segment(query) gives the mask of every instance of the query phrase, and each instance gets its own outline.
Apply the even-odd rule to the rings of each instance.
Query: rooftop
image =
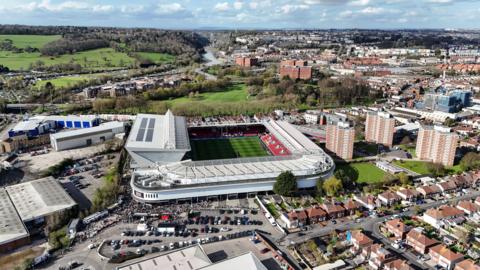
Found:
[[[146,148],[154,150],[162,150],[166,151],[181,150],[190,150],[186,121],[184,117],[176,116],[169,110],[165,115],[142,114],[138,114],[136,118],[128,139],[126,145],[127,148]]]
[[[21,219],[9,197],[5,189],[0,189],[0,244],[10,242],[19,239],[23,238],[29,235]]]
[[[7,187],[5,189],[23,221],[29,221],[66,209],[70,208],[76,205],[75,201],[71,198],[59,183],[52,177],[48,177]]]
[[[89,128],[85,128],[73,130],[69,130],[62,132],[54,133],[50,135],[53,139],[60,140],[66,138],[71,138],[75,136],[81,136],[93,134],[99,132],[105,131],[111,129],[116,129],[123,128],[125,124],[123,122],[113,121],[111,122],[107,122],[98,126],[93,127]]]

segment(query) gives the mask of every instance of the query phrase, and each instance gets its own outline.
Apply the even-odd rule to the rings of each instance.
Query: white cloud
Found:
[[[379,7],[367,7],[365,8],[361,10],[360,9],[360,13],[365,14],[373,14],[371,15],[383,13],[386,11],[383,8]]]
[[[143,5],[123,5],[120,7],[120,11],[123,13],[128,14],[137,14],[143,12],[144,12],[145,8]]]
[[[353,1],[349,4],[356,6],[365,6],[369,4],[370,2],[370,0],[357,0]]]
[[[53,4],[48,0],[43,0],[42,2],[38,4],[38,8],[41,9],[57,12],[67,10],[85,10],[90,8],[90,7],[87,3],[83,2],[73,1],[69,1],[61,2],[57,4]]]
[[[214,6],[214,10],[216,11],[225,12],[223,11],[228,11],[230,8],[230,6],[228,2],[221,2],[223,3],[218,3]]]
[[[296,5],[287,4],[287,5],[282,6],[280,9],[282,13],[287,14],[301,10],[305,10],[309,8],[309,6],[304,4]]]
[[[454,1],[452,0],[427,0],[427,2],[432,3],[450,3]]]
[[[346,10],[344,11],[343,11],[339,14],[341,18],[342,17],[345,18],[345,17],[349,17],[353,15],[353,12],[350,10]]]
[[[271,0],[265,0],[259,1],[255,0],[249,3],[249,7],[252,9],[257,9],[270,7],[272,4]]]
[[[242,9],[243,5],[243,2],[239,1],[237,1],[233,3],[233,7],[237,10],[238,10]]]
[[[184,11],[185,9],[181,4],[177,3],[173,3],[169,4],[160,4],[155,12],[156,14],[165,15],[175,13],[177,13],[181,11]]]
[[[114,9],[115,8],[111,5],[95,5],[94,7],[93,5],[92,11],[94,12],[98,12],[103,13],[112,12]]]
[[[249,16],[248,14],[244,13],[240,13],[235,16],[235,17],[237,21],[246,21]]]

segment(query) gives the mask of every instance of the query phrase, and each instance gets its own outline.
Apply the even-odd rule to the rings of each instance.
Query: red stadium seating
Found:
[[[261,135],[261,139],[268,148],[273,155],[278,156],[285,156],[290,155],[290,153],[286,147],[273,135],[269,134]]]

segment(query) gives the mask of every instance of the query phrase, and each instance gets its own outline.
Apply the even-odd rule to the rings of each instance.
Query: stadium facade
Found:
[[[189,132],[185,118],[176,116],[169,111],[164,115],[138,115],[133,126],[125,147],[132,157],[132,166],[134,170],[131,181],[132,193],[133,198],[141,202],[154,203],[205,198],[222,195],[239,194],[245,194],[271,191],[276,178],[281,172],[290,171],[296,176],[298,188],[302,189],[315,187],[318,178],[327,178],[332,175],[335,167],[333,160],[317,145],[287,122],[270,119],[258,123],[219,123],[206,128],[211,129],[235,127],[236,130],[261,125],[263,129],[261,134],[256,134],[263,142],[264,147],[270,155],[261,157],[239,157],[226,159],[194,160],[188,158],[188,153],[191,149],[190,145]],[[220,137],[207,139],[220,139],[225,136],[243,136],[237,133],[233,134],[221,133]]]

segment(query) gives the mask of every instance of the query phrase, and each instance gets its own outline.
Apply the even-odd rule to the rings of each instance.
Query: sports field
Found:
[[[258,137],[244,137],[242,138],[216,139],[194,140],[191,141],[192,152],[194,160],[228,159],[230,158],[247,157],[257,157],[269,155],[266,149],[262,146],[262,143]]]
[[[364,163],[355,163],[339,165],[337,166],[337,170],[341,169],[355,181],[358,183],[371,183],[382,182],[385,174],[386,173],[371,163],[366,162]]]

